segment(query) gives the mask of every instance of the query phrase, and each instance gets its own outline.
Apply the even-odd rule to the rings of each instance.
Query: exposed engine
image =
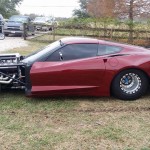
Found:
[[[24,88],[25,82],[25,65],[20,61],[24,58],[18,53],[13,53],[15,54],[0,54],[0,89],[9,88],[20,88],[20,89]]]

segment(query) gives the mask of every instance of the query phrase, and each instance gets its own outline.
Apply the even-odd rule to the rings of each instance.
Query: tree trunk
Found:
[[[129,22],[130,20],[129,27],[129,31],[130,29],[129,34],[129,40],[128,38],[129,43],[133,44],[133,18],[134,20],[133,15],[133,4],[134,0],[130,0],[129,11]]]

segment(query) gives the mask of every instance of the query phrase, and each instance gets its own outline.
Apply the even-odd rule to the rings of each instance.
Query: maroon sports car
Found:
[[[120,99],[129,100],[133,100],[138,98],[142,96],[147,90],[149,84],[150,70],[150,51],[144,48],[135,46],[116,43],[94,39],[88,38],[73,38],[64,38],[49,45],[43,49],[35,52],[30,55],[25,57],[18,54],[0,54],[0,88],[3,89],[11,88],[12,89],[17,89],[24,88],[27,96],[48,96],[67,95],[90,96],[107,96],[112,95]]]

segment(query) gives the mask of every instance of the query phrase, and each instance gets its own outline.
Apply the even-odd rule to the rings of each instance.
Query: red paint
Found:
[[[30,76],[32,84],[32,91],[31,95],[38,95],[42,96],[55,95],[75,95],[98,96],[109,96],[110,92],[111,84],[115,76],[121,71],[125,69],[134,68],[142,70],[150,77],[150,52],[143,48],[127,45],[109,42],[87,39],[86,41],[81,39],[76,40],[70,39],[69,40],[65,39],[63,42],[70,44],[79,43],[96,43],[112,45],[124,47],[120,54],[128,54],[124,56],[109,57],[109,55],[105,56],[99,56],[91,58],[81,59],[71,61],[53,62],[38,62],[34,63],[32,67],[30,72]]]

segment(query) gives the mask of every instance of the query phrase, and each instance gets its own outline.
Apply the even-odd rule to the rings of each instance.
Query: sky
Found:
[[[17,8],[20,12],[22,14],[29,14],[33,13],[41,15],[49,16],[60,17],[67,17],[67,18],[72,16],[72,11],[77,8],[79,8],[79,5],[78,0],[23,0],[22,4]]]

